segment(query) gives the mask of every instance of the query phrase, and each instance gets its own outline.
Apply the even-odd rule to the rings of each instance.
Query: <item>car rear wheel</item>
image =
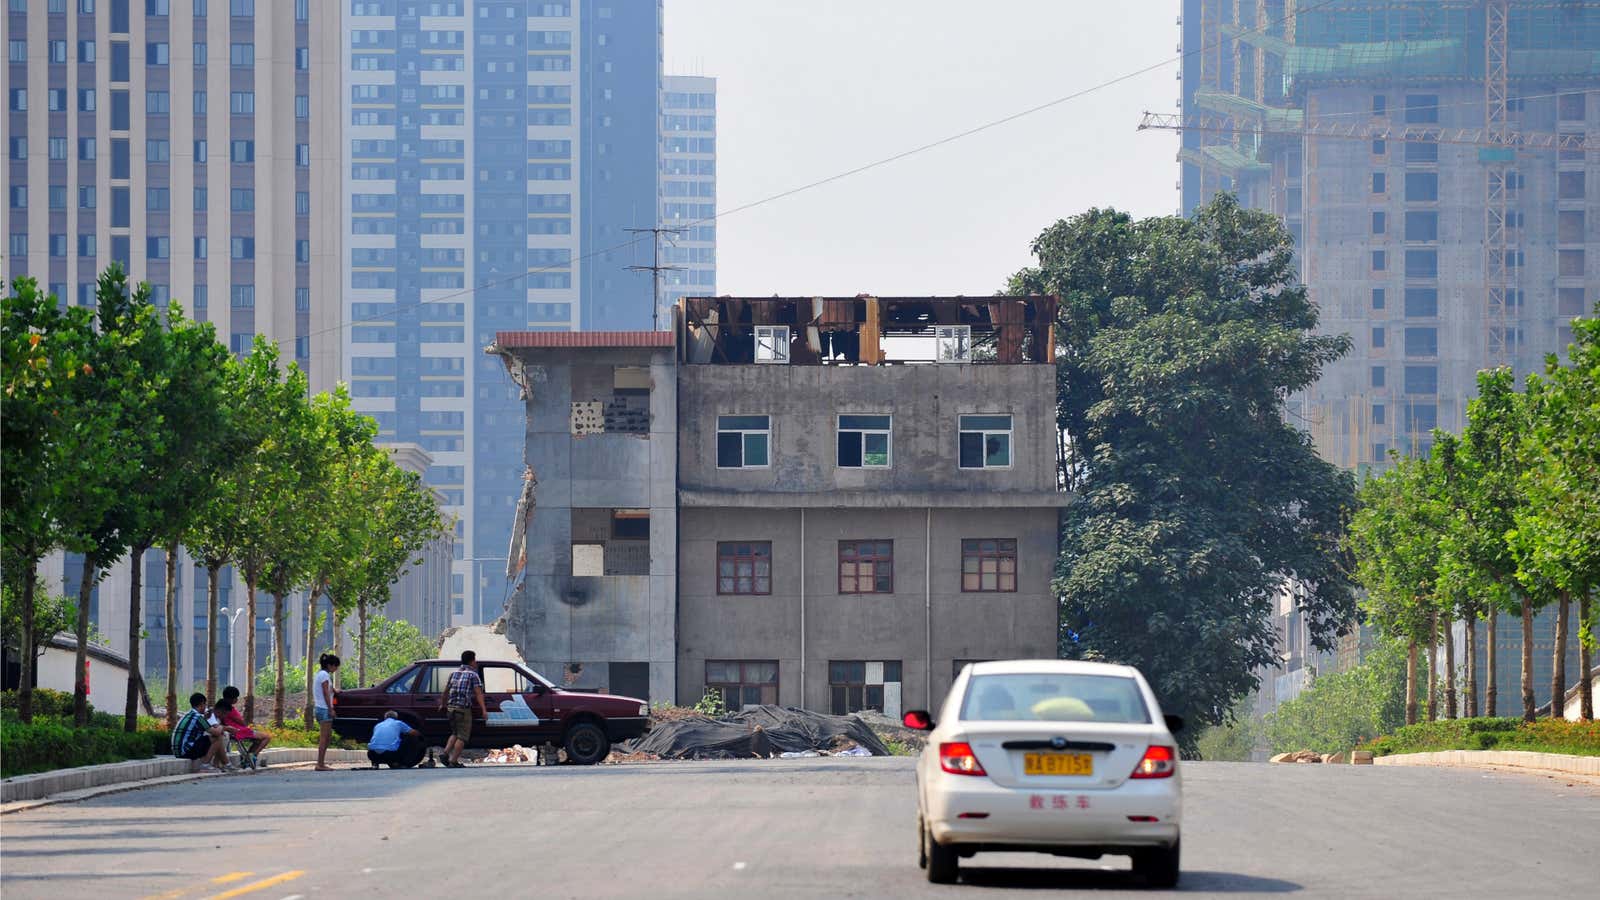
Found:
[[[603,729],[593,722],[580,722],[571,727],[566,733],[563,744],[569,762],[582,765],[593,765],[605,759],[610,751],[610,743]]]
[[[1169,847],[1138,851],[1133,857],[1133,871],[1152,887],[1167,888],[1174,887],[1179,880],[1180,868],[1180,841],[1176,841]]]
[[[959,871],[959,856],[955,848],[941,845],[934,840],[931,830],[924,828],[924,856],[926,860],[925,871],[929,883],[944,884],[954,883],[957,879]]]

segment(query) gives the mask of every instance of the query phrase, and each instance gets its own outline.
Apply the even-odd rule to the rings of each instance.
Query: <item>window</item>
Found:
[[[27,111],[28,107],[27,98],[27,92],[25,88],[15,88],[10,91],[10,109],[13,111]]]
[[[147,188],[147,210],[164,212],[170,210],[170,194],[168,188]]]
[[[170,255],[170,239],[166,237],[147,237],[147,257],[151,259],[168,259]]]
[[[1371,145],[1371,151],[1373,155],[1378,156],[1386,154],[1386,141],[1382,139],[1374,139]]]
[[[124,83],[129,82],[130,64],[130,56],[129,45],[125,42],[115,42],[110,43],[111,53],[111,70],[110,81]]]
[[[235,285],[230,286],[230,304],[232,308],[254,308],[255,294],[253,285]]]
[[[79,187],[79,207],[83,209],[94,209],[97,205],[97,197],[96,190],[94,185],[83,185]]]
[[[717,422],[717,468],[763,468],[769,466],[770,419],[767,415],[754,416],[719,416]]]
[[[1387,266],[1387,260],[1386,251],[1380,250],[1371,251],[1371,270],[1375,272],[1385,271]]]
[[[1405,250],[1405,275],[1409,278],[1433,278],[1438,276],[1438,251],[1431,250]]]
[[[234,17],[253,17],[255,13],[255,0],[229,0],[230,4],[230,15]]]
[[[60,257],[65,258],[68,254],[68,244],[67,235],[63,234],[51,234],[48,238],[48,255],[52,257]]]
[[[1404,177],[1404,199],[1408,202],[1433,202],[1438,200],[1439,176],[1436,172],[1407,172]]]
[[[78,158],[83,161],[90,161],[97,158],[96,152],[97,150],[95,138],[90,137],[86,138],[79,138],[79,154]]]
[[[1372,406],[1372,424],[1381,425],[1386,423],[1386,407],[1380,404]]]
[[[111,94],[111,129],[116,130],[129,130],[131,117],[130,110],[129,92],[124,90],[113,90]]]
[[[153,66],[166,66],[170,64],[170,45],[165,42],[152,42],[147,44],[146,64]]]
[[[62,112],[66,111],[66,89],[49,89],[47,92],[47,109],[51,112]]]
[[[1430,211],[1425,212],[1409,211],[1405,213],[1405,241],[1429,242],[1438,240],[1438,213]]]
[[[1585,300],[1583,288],[1564,288],[1558,288],[1558,314],[1562,316],[1576,316],[1585,314]]]
[[[230,44],[230,65],[240,67],[254,66],[255,59],[253,43],[242,43],[236,42]]]
[[[1430,327],[1409,327],[1404,330],[1404,346],[1406,355],[1416,357],[1429,357],[1438,355],[1438,342],[1437,329]]]
[[[1438,316],[1438,292],[1436,288],[1406,288],[1404,300],[1404,313],[1406,317],[1429,318]]]
[[[193,209],[196,211],[203,211],[207,209],[208,203],[208,188],[195,188],[193,192]]]
[[[1404,161],[1409,164],[1430,164],[1438,162],[1438,143],[1430,141],[1412,141],[1405,144]]]
[[[231,241],[231,259],[254,259],[254,237],[233,237]]]
[[[13,39],[9,41],[9,61],[12,63],[25,63],[27,60],[27,43],[23,40]]]
[[[1382,172],[1373,172],[1371,178],[1371,191],[1375,194],[1382,194],[1386,192],[1386,173]]]
[[[1375,116],[1387,116],[1387,100],[1386,95],[1378,94],[1372,96],[1372,114]]]
[[[1586,98],[1584,93],[1570,93],[1559,96],[1557,105],[1558,119],[1562,121],[1573,121],[1580,122],[1586,119]]]
[[[771,593],[771,542],[719,542],[717,546],[718,558],[718,595],[766,595]]]
[[[1559,277],[1582,277],[1585,273],[1585,251],[1581,249],[1563,249],[1557,251],[1558,257],[1558,269],[1557,273]]]
[[[758,363],[788,363],[790,354],[790,329],[786,326],[755,326],[754,361]]]
[[[971,357],[971,326],[961,326],[935,326],[936,353],[935,358],[937,362],[962,362],[969,361]]]
[[[230,192],[230,208],[234,211],[254,211],[254,189],[233,188]]]
[[[888,468],[891,464],[891,447],[892,417],[888,415],[840,415],[838,420],[837,463],[840,468]]]
[[[63,137],[52,137],[47,140],[48,159],[53,160],[66,160],[68,155],[68,146],[67,139]]]
[[[1373,288],[1371,291],[1371,308],[1375,310],[1380,310],[1385,308],[1386,297],[1384,288]]]
[[[208,239],[203,236],[196,236],[194,239],[194,257],[197,259],[204,259],[208,258]]]
[[[208,158],[208,144],[206,140],[202,139],[194,141],[193,146],[193,158],[196,163],[203,164],[207,162]]]
[[[1371,214],[1371,233],[1374,235],[1381,235],[1386,233],[1386,213],[1383,211],[1373,211]]]
[[[839,541],[838,546],[839,569],[838,590],[842,594],[893,593],[893,541],[875,541]]]
[[[1017,548],[1015,539],[963,539],[962,544],[962,592],[1016,592]]]
[[[78,59],[80,63],[92,63],[96,60],[95,43],[91,40],[78,41]]]
[[[1404,119],[1407,124],[1426,124],[1439,122],[1439,97],[1435,95],[1407,95],[1405,99],[1405,112]]]
[[[889,699],[898,700],[898,696],[885,697],[885,685],[891,685],[898,688],[902,680],[902,666],[900,661],[843,661],[829,660],[830,711],[836,715],[845,715],[870,709],[893,715],[898,713],[900,709],[887,710],[885,704]]]
[[[1563,244],[1575,244],[1584,242],[1586,229],[1585,214],[1584,210],[1562,210],[1557,212],[1557,242]]]
[[[1011,464],[1012,417],[1008,415],[964,415],[959,417],[959,468],[1008,468]]]
[[[208,65],[208,46],[206,42],[195,42],[193,46],[193,50],[194,66],[201,67]]]
[[[96,110],[96,97],[94,88],[79,89],[79,110],[85,112],[91,112]]]
[[[165,16],[169,15],[170,7],[170,0],[146,0],[146,14],[150,16]]]
[[[10,188],[9,195],[10,207],[14,209],[27,209],[27,185],[15,185]]]
[[[1571,200],[1584,199],[1586,195],[1585,172],[1581,171],[1565,171],[1558,173],[1558,191],[1557,198],[1563,200]]]
[[[28,235],[25,233],[13,233],[10,237],[9,245],[10,255],[13,257],[26,257],[28,253]]]
[[[1371,346],[1376,349],[1385,347],[1385,330],[1381,327],[1373,327],[1371,330]]]
[[[254,140],[231,140],[230,145],[230,161],[236,163],[249,163],[254,162]]]
[[[969,682],[959,717],[963,721],[1011,720],[1054,722],[1094,722],[1116,724],[1141,724],[1150,722],[1150,715],[1143,700],[1138,683],[1129,677],[1085,674],[988,674],[973,676]]]
[[[255,98],[253,92],[245,92],[235,91],[230,94],[230,113],[237,115],[252,115],[255,111]]]
[[[1386,380],[1386,371],[1384,367],[1380,366],[1372,366],[1370,372],[1370,382],[1372,387],[1377,388],[1381,388],[1385,386]]]
[[[207,114],[207,92],[203,90],[193,91],[192,106],[193,115],[202,116]]]
[[[749,705],[775,705],[778,701],[779,671],[777,661],[746,661],[706,660],[705,667],[707,691],[718,691],[722,696],[724,708],[731,712]]]
[[[1438,369],[1433,366],[1405,366],[1403,374],[1405,394],[1436,394],[1438,390]]]

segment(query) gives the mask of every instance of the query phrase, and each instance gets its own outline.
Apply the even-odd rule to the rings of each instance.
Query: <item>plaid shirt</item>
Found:
[[[190,709],[178,722],[171,736],[171,748],[174,756],[182,756],[189,752],[199,738],[208,732],[208,724],[205,717],[198,710]]]
[[[475,670],[469,666],[464,665],[450,675],[447,686],[447,707],[454,708],[471,709],[474,697],[474,689],[482,686],[481,679]]]

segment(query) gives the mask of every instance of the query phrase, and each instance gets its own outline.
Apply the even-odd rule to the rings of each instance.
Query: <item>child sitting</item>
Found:
[[[235,740],[247,742],[246,754],[252,767],[265,767],[258,759],[260,753],[269,745],[271,738],[267,733],[254,730],[244,720],[236,706],[240,691],[235,686],[227,686],[214,708],[214,713],[220,723]]]

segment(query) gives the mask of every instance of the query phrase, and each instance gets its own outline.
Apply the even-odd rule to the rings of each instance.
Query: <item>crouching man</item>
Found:
[[[227,758],[227,739],[225,730],[221,725],[213,726],[207,722],[206,697],[201,693],[193,693],[189,700],[191,708],[177,723],[171,737],[171,749],[174,757],[191,760],[195,764],[192,768],[197,771],[228,771]]]
[[[386,711],[384,718],[374,727],[367,753],[373,769],[379,768],[380,764],[387,764],[392,768],[407,768],[415,764],[422,756],[422,736],[420,732],[410,727],[398,718],[395,711]]]

